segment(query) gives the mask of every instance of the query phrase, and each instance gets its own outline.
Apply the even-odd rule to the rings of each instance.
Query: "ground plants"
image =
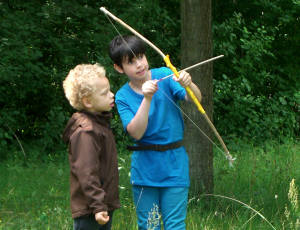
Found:
[[[237,158],[233,167],[229,167],[228,163],[222,154],[215,152],[214,165],[215,190],[213,194],[200,194],[194,197],[190,197],[186,222],[188,230],[209,229],[299,229],[299,183],[298,176],[300,172],[297,162],[299,162],[299,144],[292,141],[281,144],[271,142],[259,147],[247,142],[235,140],[235,145],[229,144],[232,154]],[[20,150],[10,154],[9,158],[0,163],[1,183],[0,198],[0,229],[6,230],[15,229],[72,229],[72,219],[70,218],[68,189],[68,173],[69,169],[66,150],[62,153],[51,155],[42,159],[34,158],[40,149],[32,146],[33,150],[28,151],[26,160]],[[131,187],[129,183],[130,161],[130,155],[125,149],[119,149],[120,192],[122,208],[114,213],[114,229],[137,229],[135,212],[131,194]],[[159,218],[160,216],[152,213],[149,217]],[[154,222],[150,220],[149,228],[154,226]],[[249,206],[244,206],[241,202]],[[258,212],[265,218],[261,217]]]

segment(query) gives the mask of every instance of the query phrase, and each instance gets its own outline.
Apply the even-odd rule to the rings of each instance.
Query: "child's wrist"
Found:
[[[144,94],[144,99],[147,101],[151,101],[152,99],[153,98],[145,95]]]

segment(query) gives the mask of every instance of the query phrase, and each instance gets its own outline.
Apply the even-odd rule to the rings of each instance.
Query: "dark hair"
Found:
[[[126,35],[122,36],[119,35],[112,40],[109,45],[109,56],[112,61],[117,65],[122,68],[122,64],[126,57],[128,60],[132,60],[135,56],[137,56],[141,54],[145,54],[145,46],[143,41],[137,37],[135,36],[130,36]]]

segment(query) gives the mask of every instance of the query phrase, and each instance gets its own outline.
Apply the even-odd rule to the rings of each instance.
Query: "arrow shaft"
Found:
[[[178,72],[180,73],[180,72],[189,70],[199,66],[207,63],[211,61],[213,61],[220,58],[224,57],[224,55],[221,55],[217,56],[213,58],[207,60],[196,64],[186,68]],[[157,82],[162,81],[172,76],[174,76],[174,74],[170,74],[172,75],[169,75],[158,80],[159,81]]]

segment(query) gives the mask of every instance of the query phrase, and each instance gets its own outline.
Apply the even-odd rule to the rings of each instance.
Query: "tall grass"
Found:
[[[210,229],[300,229],[300,211],[298,197],[299,190],[297,185],[300,181],[300,164],[299,143],[289,142],[280,144],[276,143],[268,143],[262,147],[256,147],[241,142],[230,146],[231,153],[237,158],[233,167],[229,167],[224,156],[215,152],[214,163],[214,171],[215,187],[214,194],[200,194],[194,197],[190,197],[186,222],[187,230]],[[69,206],[69,167],[66,153],[49,156],[39,159],[38,147],[26,151],[28,159],[22,159],[22,152],[16,152],[10,153],[10,158],[0,163],[0,229],[23,229],[72,229],[72,221]],[[121,150],[119,154],[120,192],[122,207],[114,213],[113,229],[118,229],[122,230],[137,229],[136,218],[129,181],[130,163],[129,153]]]

